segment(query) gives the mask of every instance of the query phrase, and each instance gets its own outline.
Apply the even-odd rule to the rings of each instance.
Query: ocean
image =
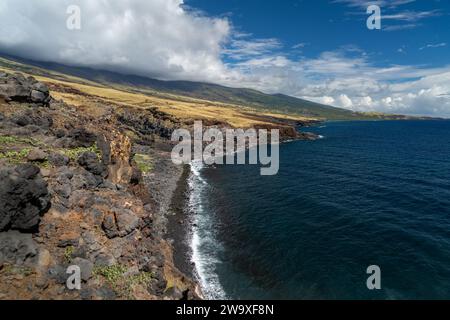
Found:
[[[382,121],[378,122],[329,122],[307,129],[324,137],[316,141],[294,141],[280,145],[280,170],[277,176],[260,176],[259,166],[241,165],[228,165],[208,167],[193,163],[189,182],[191,190],[189,202],[194,224],[191,240],[192,256],[205,296],[211,299],[450,299],[450,121]],[[366,285],[367,267],[377,265],[381,270],[381,290],[369,290]]]

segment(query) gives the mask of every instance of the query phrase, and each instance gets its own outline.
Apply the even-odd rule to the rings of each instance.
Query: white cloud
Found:
[[[226,75],[226,69],[220,58],[222,45],[228,38],[231,26],[227,19],[209,18],[183,8],[183,0],[136,0],[132,1],[50,0],[31,1],[27,0],[2,0],[0,4],[0,50],[6,52],[31,58],[85,66],[101,66],[105,68],[169,79],[215,80]],[[69,5],[78,5],[81,9],[82,30],[71,30],[66,29],[66,10]]]
[[[443,43],[432,44],[428,44],[425,46],[420,48],[420,50],[423,50],[429,48],[436,48],[443,47],[447,46],[447,43],[443,42]]]
[[[237,87],[248,87],[271,93],[282,93],[354,110],[450,116],[450,66],[438,68],[402,65],[375,66],[370,55],[354,46],[346,46],[338,50],[325,52],[313,58],[294,59],[284,51],[282,43],[276,39],[253,39],[251,35],[236,31],[226,18],[213,18],[185,8],[182,0],[135,0],[131,1],[49,0],[32,1],[26,0],[1,0],[0,5],[0,51],[38,60],[51,61],[80,66],[88,66],[164,79],[179,79],[212,82]],[[82,31],[69,31],[66,27],[66,9],[69,4],[78,4],[82,10]],[[355,5],[361,1],[346,1]],[[398,0],[397,5],[408,2]]]
[[[268,92],[280,92],[296,96],[305,99],[358,111],[375,111],[382,112],[450,117],[450,66],[439,68],[432,68],[403,65],[394,65],[383,67],[374,66],[370,61],[370,54],[349,48],[328,52],[324,52],[317,58],[294,61],[285,57],[281,65],[271,64],[246,63],[244,68],[238,69],[241,75],[240,84],[250,86]],[[267,56],[263,61],[271,61]]]
[[[435,17],[441,15],[441,13],[437,10],[434,10],[430,11],[423,11],[419,12],[415,11],[406,11],[390,14],[383,14],[382,17],[383,20],[389,20],[410,21],[416,21],[427,18],[431,17]]]
[[[393,8],[415,2],[417,0],[334,0],[333,3],[343,3],[349,6],[350,7],[355,7],[366,8],[370,5],[377,5],[381,7],[386,7]]]
[[[300,49],[305,47],[309,44],[305,43],[297,43],[299,44],[294,44],[296,45],[292,46],[292,49]]]
[[[407,30],[417,28],[423,24],[417,22],[420,20],[440,16],[444,13],[439,10],[425,10],[421,11],[405,10],[400,11],[399,7],[413,3],[416,0],[335,0],[330,2],[344,4],[352,9],[348,14],[357,15],[366,15],[366,9],[371,5],[377,5],[381,8],[382,14],[381,18],[383,27],[382,30],[391,32],[396,31]],[[384,23],[387,21],[391,21],[396,22],[393,24]]]
[[[345,94],[341,94],[338,99],[340,106],[344,108],[351,109],[353,107],[353,103],[351,99]]]
[[[259,56],[270,53],[277,49],[281,48],[282,46],[278,39],[271,38],[267,39],[253,39],[249,40],[250,35],[246,36],[238,35],[238,37],[234,36],[225,50],[223,50],[223,54],[234,60],[240,60],[251,59],[252,57]]]

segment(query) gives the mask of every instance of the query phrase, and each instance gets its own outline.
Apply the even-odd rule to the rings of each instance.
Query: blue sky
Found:
[[[206,15],[229,19],[233,29],[231,39],[227,42],[223,60],[231,68],[239,68],[258,84],[258,77],[269,78],[255,87],[270,92],[279,91],[296,96],[353,110],[432,115],[450,115],[449,95],[450,91],[448,69],[450,65],[450,1],[430,0],[382,0],[376,1],[354,0],[286,0],[282,1],[270,0],[261,1],[255,0],[188,0],[185,5],[194,10],[200,10]],[[372,4],[378,5],[382,11],[381,30],[369,30],[366,25],[367,17],[367,7]],[[269,65],[277,60],[277,67]],[[268,77],[271,71],[274,78]]]
[[[282,93],[350,110],[450,117],[450,0],[277,0],[106,0],[102,1],[82,0],[1,0],[0,5],[0,52],[38,60],[103,69],[167,80],[186,80],[210,82],[228,86],[253,88],[268,93]],[[367,7],[371,4],[378,4],[381,10],[382,30],[369,30],[366,25]],[[76,5],[80,10],[80,28],[75,30],[67,28],[68,7]]]
[[[450,1],[442,0],[419,0],[396,6],[381,5],[382,15],[392,15],[405,14],[396,19],[382,20],[382,30],[368,30],[366,26],[366,10],[368,1],[290,0],[187,0],[186,5],[202,10],[209,15],[225,17],[231,20],[235,29],[243,33],[249,33],[253,39],[278,39],[282,46],[279,50],[294,59],[309,58],[315,57],[325,51],[331,51],[343,46],[357,46],[372,56],[374,63],[381,66],[392,64],[411,64],[433,66],[443,66],[450,63]],[[301,50],[292,50],[298,44],[302,45]],[[388,31],[395,25],[399,30]],[[426,46],[443,45],[434,48]],[[386,2],[396,4],[396,0]],[[419,18],[420,13],[425,17]]]

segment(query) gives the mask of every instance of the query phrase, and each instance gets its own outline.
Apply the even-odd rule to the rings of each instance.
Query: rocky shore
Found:
[[[178,166],[172,163],[170,156],[173,145],[170,140],[173,129],[190,127],[191,122],[183,122],[154,108],[119,105],[90,97],[94,103],[74,105],[52,98],[51,91],[46,84],[20,74],[0,73],[0,299],[202,299],[190,259],[187,238],[191,223],[185,209],[188,189],[189,166]],[[299,139],[315,139],[313,135],[297,132],[295,128],[299,123],[280,123],[282,140]],[[78,266],[81,271],[81,290],[70,290],[66,284],[71,266]]]
[[[195,282],[178,270],[174,265],[172,246],[166,238],[166,214],[183,169],[175,167],[168,156],[167,138],[178,125],[177,120],[151,109],[113,108],[101,104],[84,110],[53,99],[46,85],[24,75],[0,73],[0,80],[0,238],[0,299],[200,299],[201,295]],[[68,267],[75,265],[81,269],[81,290],[69,290],[66,284]]]

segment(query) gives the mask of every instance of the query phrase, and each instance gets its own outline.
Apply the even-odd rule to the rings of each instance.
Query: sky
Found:
[[[105,0],[99,1],[77,0],[1,0],[0,5],[0,51],[26,58],[109,70],[140,75],[166,80],[186,80],[210,82],[235,87],[249,87],[268,93],[281,93],[352,110],[450,117],[450,1],[446,0],[277,0]],[[369,17],[367,7],[373,4],[379,5],[381,12],[381,30],[369,30],[366,22]],[[66,9],[75,4],[80,10],[80,30],[67,28],[67,21],[74,12]]]

